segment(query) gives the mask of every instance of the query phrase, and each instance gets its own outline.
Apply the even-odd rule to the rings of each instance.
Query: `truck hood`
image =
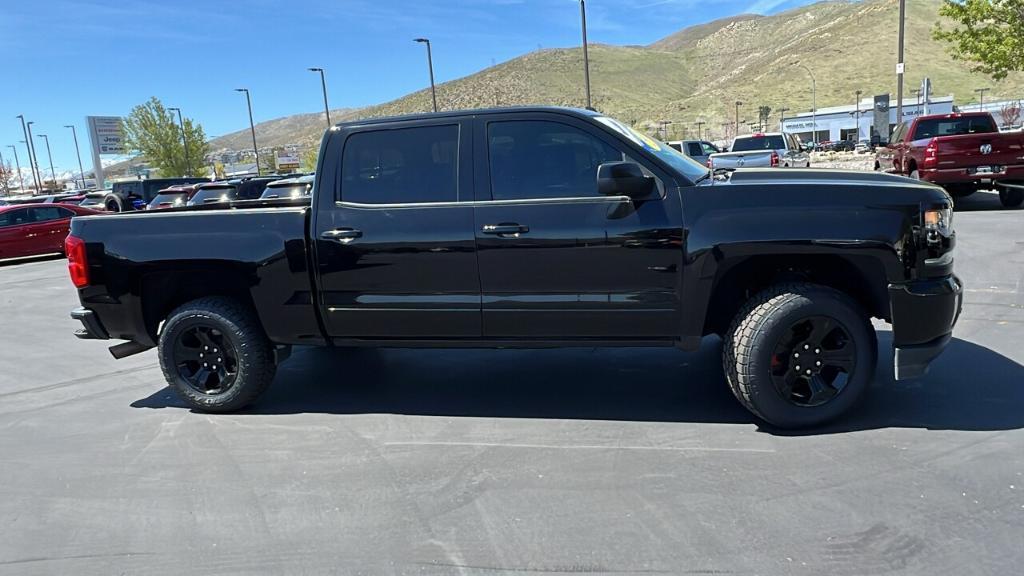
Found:
[[[712,185],[724,193],[729,189],[744,193],[754,189],[761,190],[764,194],[812,196],[819,200],[846,201],[850,203],[877,202],[887,203],[920,202],[951,202],[950,197],[941,187],[925,182],[887,173],[849,170],[792,168],[788,169],[776,169],[751,168],[736,170],[723,179],[715,179]]]

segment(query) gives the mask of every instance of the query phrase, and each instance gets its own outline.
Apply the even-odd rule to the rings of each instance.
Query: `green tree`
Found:
[[[194,174],[203,172],[204,158],[208,151],[205,133],[199,124],[188,118],[183,118],[185,138],[188,148],[188,162],[186,163],[185,148],[182,143],[182,130],[174,113],[166,109],[158,98],[152,97],[148,102],[134,107],[124,121],[126,140],[128,148],[136,151],[149,160],[150,164],[159,171],[162,176],[170,177]]]
[[[319,150],[319,147],[313,147],[308,149],[302,154],[300,170],[305,173],[314,172],[317,166]]]
[[[939,14],[952,21],[952,27],[945,27],[938,22],[933,31],[933,38],[950,43],[949,52],[956,59],[974,63],[973,70],[986,74],[997,80],[1005,78],[1010,72],[1024,69],[1024,0],[944,0]]]

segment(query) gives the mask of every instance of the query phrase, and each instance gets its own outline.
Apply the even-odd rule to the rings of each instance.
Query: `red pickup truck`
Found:
[[[986,112],[920,116],[911,122],[897,125],[888,145],[877,148],[875,169],[926,181],[942,186],[954,197],[966,196],[980,189],[998,189],[1002,204],[1007,207],[1016,207],[1024,203],[1024,132],[1000,133],[992,116]]]

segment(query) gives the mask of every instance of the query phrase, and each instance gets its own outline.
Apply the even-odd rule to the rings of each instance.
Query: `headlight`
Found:
[[[952,230],[952,224],[953,212],[951,206],[938,209],[930,209],[925,211],[923,215],[923,223],[925,231],[930,234],[937,233],[948,237]]]

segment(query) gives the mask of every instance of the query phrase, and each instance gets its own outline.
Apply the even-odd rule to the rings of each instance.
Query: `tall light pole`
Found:
[[[855,93],[855,140],[858,141],[860,140],[860,110],[859,108],[860,98],[862,94],[862,90],[856,90]]]
[[[79,145],[77,139],[77,133],[74,125],[66,125],[63,127],[72,129],[74,143],[76,149],[76,153],[80,170],[80,177],[81,181],[82,189],[86,188],[85,184],[84,171],[82,164],[80,153]]]
[[[51,171],[51,178],[53,182],[56,188],[57,183],[56,176],[52,159],[52,155],[50,149],[48,137],[46,134],[40,134],[36,136],[42,138],[45,140]]]
[[[23,142],[26,146],[28,155],[28,162],[33,178],[34,185],[36,190],[40,190],[40,186],[37,174],[33,167],[34,162],[32,150],[30,134],[28,130],[27,124],[23,115],[18,115],[17,118],[19,118],[21,122],[25,139]]]
[[[182,140],[186,165],[186,176],[191,176],[192,174],[188,148],[188,144],[181,111],[179,107],[169,107],[168,110],[171,111],[176,112],[178,117]]]
[[[920,108],[921,102],[920,98],[922,93],[923,92],[919,89],[912,89],[911,91],[914,96],[915,96],[917,107]]]
[[[7,147],[11,148],[14,153],[18,175],[19,177],[20,185],[22,192],[25,189],[23,176],[20,170],[20,162],[17,154],[17,150],[15,145],[7,145]]]
[[[735,136],[738,137],[739,133],[739,123],[740,125],[739,116],[739,109],[743,102],[737,100],[735,103]]]
[[[985,92],[990,91],[992,88],[979,88],[974,90],[974,92],[979,94],[979,111],[984,111],[984,96]]]
[[[430,40],[427,38],[415,38],[414,42],[426,44],[428,60],[428,65],[431,87],[431,92],[433,104],[433,111],[438,113],[438,108],[436,95],[436,91],[432,61],[432,52]]]
[[[582,43],[584,62],[584,75],[586,99],[586,109],[592,109],[591,88],[590,83],[589,60],[587,35],[586,16],[585,0],[580,0],[580,4],[582,35]]]
[[[251,133],[254,153],[256,161],[257,176],[261,176],[258,147],[257,148],[256,137],[253,118],[250,93],[247,88],[236,88],[235,91],[245,93],[247,102]]]
[[[780,115],[780,131],[785,131],[784,128],[784,123],[785,115],[784,117],[785,112],[791,110],[787,107],[783,107],[779,109]]]
[[[902,123],[903,113],[903,91],[904,69],[904,56],[905,0],[899,0],[898,47],[898,57],[896,69],[897,77],[897,111],[896,124]]]
[[[32,156],[34,168],[40,185],[37,188],[37,192],[41,191],[41,185],[45,183],[42,177],[42,173],[38,167],[38,156],[36,153],[34,146],[34,142],[32,139],[32,126],[35,122],[33,121],[26,122],[29,140],[28,144]]]
[[[799,62],[794,62],[793,64],[804,69],[809,75],[811,79],[812,87],[812,141],[816,146],[817,142],[816,115],[816,80],[814,75],[810,68]]]
[[[695,122],[695,123],[697,127],[697,138],[698,140],[702,139],[702,127],[707,123],[699,120]]]
[[[318,72],[320,76],[326,117],[328,128],[332,125],[329,111],[328,100],[324,69],[319,67],[311,67],[306,70],[313,72]]]

